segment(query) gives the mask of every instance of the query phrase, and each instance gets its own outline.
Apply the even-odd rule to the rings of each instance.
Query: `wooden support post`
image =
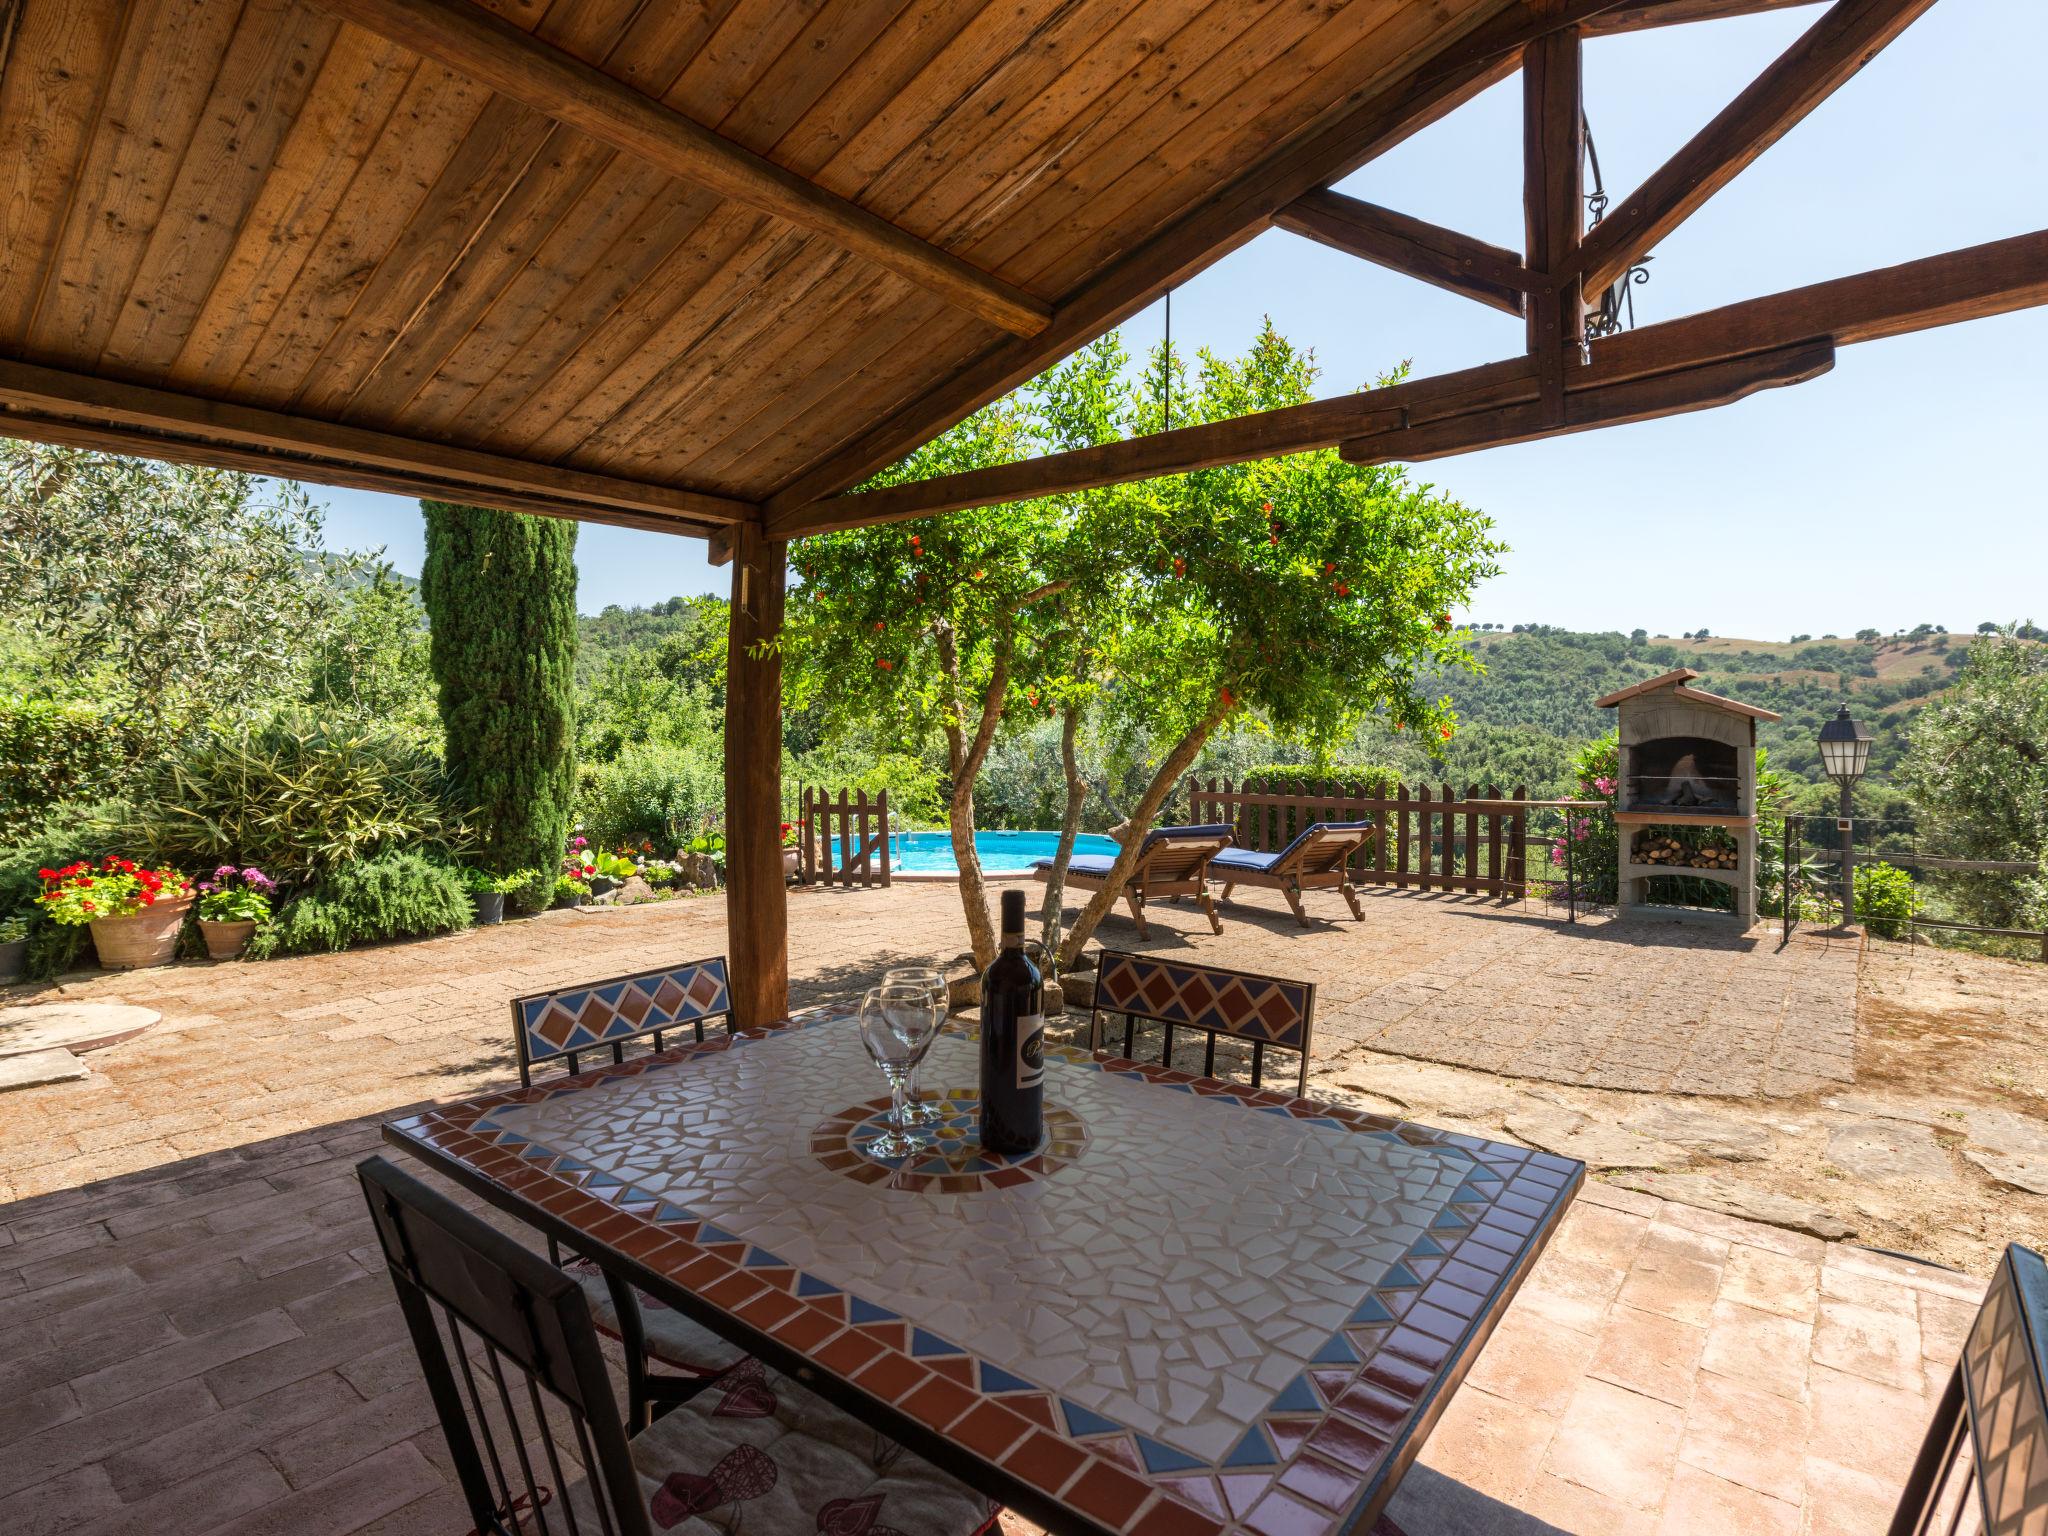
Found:
[[[766,540],[755,523],[735,528],[729,625],[725,757],[728,954],[734,1022],[741,1027],[764,1025],[785,1017],[788,1010],[787,908],[780,845],[782,707],[780,637],[784,609],[786,545]]]
[[[1577,28],[1567,28],[1536,39],[1524,51],[1524,194],[1527,267],[1541,279],[1526,308],[1527,349],[1538,362],[1541,397],[1546,412],[1561,421],[1564,409],[1565,369],[1577,365],[1583,327],[1582,287],[1571,271],[1582,235],[1585,206],[1582,194],[1584,134],[1581,45]]]

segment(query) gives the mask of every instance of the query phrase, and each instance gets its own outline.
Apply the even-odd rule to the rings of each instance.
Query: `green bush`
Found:
[[[1281,795],[1323,795],[1375,798],[1392,792],[1396,776],[1383,766],[1360,764],[1333,764],[1321,768],[1303,764],[1265,764],[1248,768],[1238,787],[1242,792]],[[1319,812],[1314,809],[1282,808],[1276,811],[1242,811],[1236,822],[1239,839],[1251,846],[1261,834],[1275,840],[1263,846],[1282,847],[1313,820],[1350,819],[1341,813]],[[1251,819],[1255,814],[1261,818],[1255,827]]]
[[[1856,864],[1854,875],[1857,916],[1872,936],[1895,940],[1904,934],[1915,909],[1916,890],[1912,878],[1906,871],[1882,862]]]
[[[553,890],[553,900],[555,905],[565,906],[589,897],[591,893],[591,887],[584,881],[563,875],[556,880]]]
[[[722,761],[708,749],[639,743],[626,749],[611,762],[589,766],[583,771],[579,820],[592,844],[598,847],[636,846],[650,840],[665,857],[682,845],[705,820],[722,812],[724,793]]]
[[[320,882],[285,904],[270,927],[259,931],[248,949],[252,957],[344,950],[360,943],[439,934],[469,927],[474,909],[459,870],[415,852],[395,852],[332,869]]]
[[[551,871],[540,869],[524,869],[507,876],[501,881],[509,904],[515,911],[531,915],[546,910],[554,899],[557,876]]]
[[[380,727],[338,725],[309,717],[285,717],[245,733],[218,731],[140,775],[134,786],[129,851],[190,869],[209,868],[223,861],[258,865],[288,887],[311,883],[399,848],[455,857],[470,849],[471,832],[444,810],[442,769],[431,753]]]
[[[12,843],[33,833],[51,807],[65,801],[105,795],[116,781],[130,744],[127,730],[113,722],[105,712],[84,704],[15,696],[0,696],[0,844]]]

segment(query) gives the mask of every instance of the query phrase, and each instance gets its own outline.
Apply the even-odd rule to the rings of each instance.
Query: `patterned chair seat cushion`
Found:
[[[653,1361],[687,1375],[708,1376],[727,1371],[749,1357],[741,1348],[647,1294],[636,1291],[647,1352]],[[580,1258],[569,1263],[565,1269],[586,1294],[597,1329],[616,1339],[624,1337],[617,1310],[600,1266]]]
[[[742,1531],[755,1536],[972,1536],[992,1530],[998,1506],[816,1396],[751,1359],[632,1438],[631,1451],[654,1531],[665,1536],[723,1536]],[[586,1530],[598,1530],[587,1488],[580,1486],[570,1494]]]

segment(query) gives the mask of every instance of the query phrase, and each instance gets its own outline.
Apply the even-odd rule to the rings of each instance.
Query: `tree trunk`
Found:
[[[1127,821],[1115,831],[1125,839],[1106,882],[1093,895],[1067,935],[1059,958],[1062,971],[1073,968],[1098,923],[1121,894],[1154,817],[1183,775],[1188,771],[1217,726],[1228,717],[1231,707],[1219,701],[1212,711],[1186,733],[1163,760]]]
[[[957,646],[951,628],[941,623],[935,635],[941,669],[949,684],[950,706],[945,727],[952,787],[949,803],[949,835],[960,873],[959,886],[965,920],[977,968],[985,970],[997,954],[997,938],[986,901],[986,886],[975,845],[974,785],[994,738],[1007,688],[1007,655],[998,657],[983,697],[977,729],[970,741],[964,731],[965,701],[961,691]]]
[[[1059,839],[1047,882],[1041,913],[1043,944],[1048,955],[1058,957],[1061,947],[1061,920],[1064,897],[1064,882],[1073,852],[1089,787],[1078,766],[1076,740],[1081,708],[1078,703],[1067,705],[1063,713],[1061,755],[1065,778],[1066,798]]]

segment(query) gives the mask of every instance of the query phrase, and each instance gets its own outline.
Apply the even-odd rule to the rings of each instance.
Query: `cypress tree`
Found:
[[[573,677],[576,643],[575,522],[423,500],[427,544],[420,589],[430,622],[431,668],[437,680],[451,801],[477,826],[482,866],[501,874],[532,867],[556,870],[569,829],[574,780]]]

